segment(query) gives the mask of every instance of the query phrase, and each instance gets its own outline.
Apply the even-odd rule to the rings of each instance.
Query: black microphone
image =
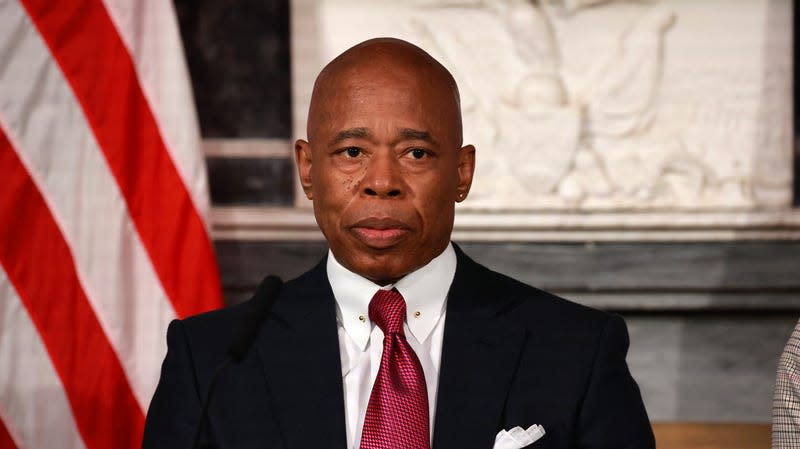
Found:
[[[266,320],[281,290],[283,283],[279,277],[271,275],[263,279],[256,291],[251,302],[250,309],[241,320],[238,327],[234,331],[230,344],[226,352],[226,358],[217,366],[209,384],[208,393],[202,405],[200,419],[193,440],[192,449],[197,449],[201,432],[207,419],[208,408],[215,388],[216,382],[223,370],[233,362],[237,363],[241,362],[249,351],[262,325]]]
[[[253,306],[249,313],[245,315],[235,332],[226,354],[236,362],[240,362],[250,349],[261,326],[268,316],[274,303],[277,299],[283,284],[282,280],[278,276],[270,275],[263,279],[255,292],[253,302]]]

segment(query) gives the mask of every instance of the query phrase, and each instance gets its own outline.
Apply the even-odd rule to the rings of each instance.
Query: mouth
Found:
[[[388,218],[373,218],[362,219],[350,227],[356,238],[367,246],[377,249],[384,249],[395,245],[405,238],[410,232],[410,228],[404,223],[394,219]]]

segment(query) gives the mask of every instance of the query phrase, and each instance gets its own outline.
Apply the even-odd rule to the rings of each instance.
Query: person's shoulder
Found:
[[[579,324],[591,322],[603,323],[611,317],[611,313],[581,304],[525,283],[498,272],[489,270],[496,279],[496,282],[504,284],[507,288],[510,295],[520,300],[519,313],[530,313],[539,316],[558,316],[561,320],[568,319]]]
[[[246,316],[253,312],[257,298],[251,298],[241,303],[202,313],[185,318],[170,326],[180,328],[189,347],[195,352],[199,351],[203,356],[213,360],[222,359],[233,339],[236,328],[246,321]]]
[[[199,336],[205,339],[217,342],[228,342],[232,337],[235,328],[248,321],[247,317],[259,313],[258,309],[263,307],[264,296],[257,290],[249,299],[237,304],[187,317],[180,321],[188,336]],[[302,298],[306,290],[313,287],[319,283],[325,281],[325,277],[321,274],[324,269],[324,260],[314,268],[283,284],[277,301],[281,301],[285,297],[290,298]]]
[[[504,309],[511,320],[527,328],[548,329],[554,328],[567,329],[594,334],[601,331],[608,324],[609,320],[619,320],[617,315],[581,304],[528,284],[504,274],[493,270],[471,259],[461,252],[459,261],[463,261],[467,272],[464,277],[474,280],[479,280],[486,297],[494,301],[506,301]]]
[[[205,333],[217,330],[226,330],[232,328],[235,324],[246,316],[254,306],[255,298],[252,297],[247,300],[240,303],[190,316],[181,320],[183,325],[187,331],[192,333],[197,332]]]

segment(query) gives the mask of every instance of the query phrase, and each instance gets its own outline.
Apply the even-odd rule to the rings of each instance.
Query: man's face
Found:
[[[427,263],[443,251],[449,241],[453,223],[455,202],[463,199],[468,192],[474,167],[474,147],[460,148],[460,123],[452,90],[409,71],[372,70],[364,69],[339,76],[327,86],[309,131],[310,143],[300,140],[295,145],[301,181],[306,194],[313,202],[316,219],[336,259],[350,270],[379,283],[393,282]]]

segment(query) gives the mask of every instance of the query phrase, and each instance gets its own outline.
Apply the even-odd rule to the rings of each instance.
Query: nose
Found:
[[[367,164],[365,176],[362,181],[362,190],[365,195],[382,198],[391,198],[400,197],[403,192],[403,181],[398,160],[391,151],[374,153]]]

